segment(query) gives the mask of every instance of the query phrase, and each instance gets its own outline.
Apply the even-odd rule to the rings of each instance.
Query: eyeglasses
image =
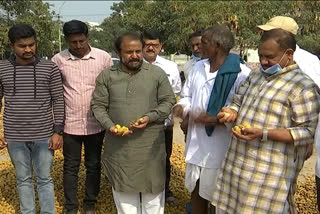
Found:
[[[160,47],[160,44],[159,44],[145,43],[145,47],[147,48],[152,47],[152,48],[156,48],[156,49]]]

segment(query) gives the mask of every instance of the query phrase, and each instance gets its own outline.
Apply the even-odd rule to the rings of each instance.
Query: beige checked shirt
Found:
[[[319,90],[313,81],[305,77],[300,70],[297,65],[291,65],[276,74],[267,77],[260,71],[252,72],[246,81],[240,88],[230,107],[238,111],[238,116],[236,124],[249,123],[252,127],[273,129],[284,128],[289,130],[294,140],[293,144],[271,141],[262,142],[258,139],[253,141],[243,141],[233,136],[231,144],[228,151],[220,173],[218,179],[213,204],[229,213],[255,214],[266,213],[296,213],[293,197],[295,190],[297,176],[303,165],[305,158],[305,152],[308,145],[313,143],[314,135],[320,109],[320,101]]]
[[[104,70],[110,67],[112,64],[111,56],[107,52],[90,46],[91,50],[89,54],[80,59],[74,56],[67,50],[65,50],[55,55],[51,60],[56,63],[61,71],[64,89],[65,109],[65,121],[64,132],[69,134],[78,135],[87,135],[99,133],[103,130],[94,117],[90,109],[90,103],[95,86],[95,82],[98,75]]]

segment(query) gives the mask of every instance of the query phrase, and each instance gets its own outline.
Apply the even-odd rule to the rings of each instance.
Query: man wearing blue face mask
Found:
[[[296,50],[295,50],[293,58],[296,63],[302,71],[305,74],[309,77],[320,87],[320,62],[317,56],[312,54],[304,49],[300,48],[298,44],[296,44]],[[295,21],[295,20],[290,17],[284,16],[276,16],[272,18],[268,21],[268,22],[262,25],[258,25],[257,28],[265,32],[274,29],[282,29],[288,32],[289,32],[295,36],[298,32],[298,25]],[[320,176],[320,168],[319,171],[319,178]]]
[[[296,189],[296,179],[302,167],[308,152],[309,145],[312,145],[318,120],[318,115],[320,111],[320,100],[319,89],[313,81],[304,75],[293,59],[296,42],[294,36],[290,33],[281,29],[274,29],[263,33],[258,50],[261,66],[259,70],[251,73],[234,97],[232,104],[222,109],[217,116],[220,122],[235,122],[236,125],[245,124],[251,128],[241,128],[237,131],[233,130],[233,136],[220,173],[218,177],[216,189],[213,198],[213,205],[229,213],[279,213],[297,213],[293,197]]]
[[[260,70],[267,75],[272,75],[282,70],[282,68],[280,64],[285,55],[287,51],[287,49],[283,54],[281,58],[277,64],[273,65],[270,67],[268,67],[269,61],[267,60],[260,60]],[[284,67],[286,67],[288,62],[289,62],[289,58],[288,60]],[[291,51],[293,50],[288,50]]]
[[[301,49],[297,44],[296,46],[296,50],[294,54],[294,60],[298,65],[302,72],[309,76],[319,87],[320,85],[320,62],[317,56],[310,53],[305,50]],[[298,30],[298,25],[292,18],[284,16],[276,16],[269,20],[266,24],[257,26],[260,30],[267,31],[276,28],[280,28],[287,31],[292,33],[292,34],[296,35]],[[320,213],[320,123],[316,130],[315,141],[315,145],[317,152],[317,158],[315,174],[317,191],[317,198],[318,210]],[[312,154],[313,147],[310,147],[310,157]]]

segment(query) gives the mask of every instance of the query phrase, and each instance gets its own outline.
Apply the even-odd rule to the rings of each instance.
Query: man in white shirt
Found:
[[[143,34],[144,45],[143,52],[143,56],[145,61],[151,64],[159,66],[163,70],[164,70],[167,75],[172,88],[174,93],[176,97],[180,95],[181,89],[181,82],[180,75],[177,64],[169,60],[164,59],[163,57],[159,56],[159,54],[162,48],[162,45],[160,37],[160,33],[156,31],[144,31]],[[170,176],[171,170],[170,159],[172,151],[173,129],[173,119],[171,114],[167,120],[166,118],[165,125],[165,134],[166,156],[166,174],[165,193],[165,197],[168,202],[177,202],[173,195],[169,188]]]
[[[300,68],[304,74],[305,74],[311,79],[320,87],[320,62],[317,56],[312,54],[309,52],[300,48],[297,44],[296,49],[294,53],[293,59]],[[293,34],[293,35],[297,35],[298,28],[298,24],[291,17],[281,16],[277,16],[270,19],[266,24],[257,26],[260,29],[264,31],[268,31],[276,28],[280,28]],[[316,170],[315,169],[316,176],[317,198],[318,209],[320,213],[320,120],[316,129],[315,142],[315,146],[317,151],[317,155]],[[313,147],[310,147],[310,154],[311,156]]]
[[[234,44],[234,37],[228,28],[223,25],[215,25],[203,31],[201,42],[201,49],[204,60],[197,62],[188,77],[182,91],[180,100],[173,109],[173,114],[178,117],[184,118],[189,117],[189,124],[185,152],[187,165],[186,170],[185,183],[186,187],[191,194],[192,213],[208,213],[208,202],[212,201],[212,197],[218,172],[227,150],[231,139],[231,127],[227,127],[223,124],[219,124],[217,119],[216,114],[212,114],[211,107],[212,102],[211,98],[215,96],[216,100],[220,97],[225,97],[220,106],[215,108],[215,113],[224,106],[230,104],[237,89],[245,81],[251,70],[240,62],[242,61],[238,55],[228,53]],[[221,85],[228,85],[229,90],[223,90]],[[234,79],[230,83],[229,79]]]
[[[185,63],[182,71],[184,75],[184,79],[187,79],[189,74],[196,63],[200,60],[201,60],[201,31],[196,31],[189,35],[189,43],[191,48],[192,54],[191,59]]]
[[[181,77],[183,84],[185,81],[188,77],[188,75],[192,70],[194,66],[197,62],[201,60],[201,55],[202,57],[201,50],[201,41],[202,31],[199,30],[189,35],[189,43],[191,48],[192,54],[192,59],[186,62],[184,65]],[[188,120],[182,120],[180,124],[180,127],[184,133],[186,138],[188,126]]]

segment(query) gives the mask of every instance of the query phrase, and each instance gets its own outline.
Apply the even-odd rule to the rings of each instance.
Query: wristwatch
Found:
[[[59,134],[57,135],[61,135],[62,136],[64,132],[62,131],[64,130],[58,130],[60,131],[56,130],[55,130],[52,132]]]
[[[263,131],[262,137],[261,141],[264,142],[268,140],[268,129],[264,128]]]
[[[53,132],[58,134],[62,136],[64,132],[64,127],[61,125],[54,125],[53,130]]]

